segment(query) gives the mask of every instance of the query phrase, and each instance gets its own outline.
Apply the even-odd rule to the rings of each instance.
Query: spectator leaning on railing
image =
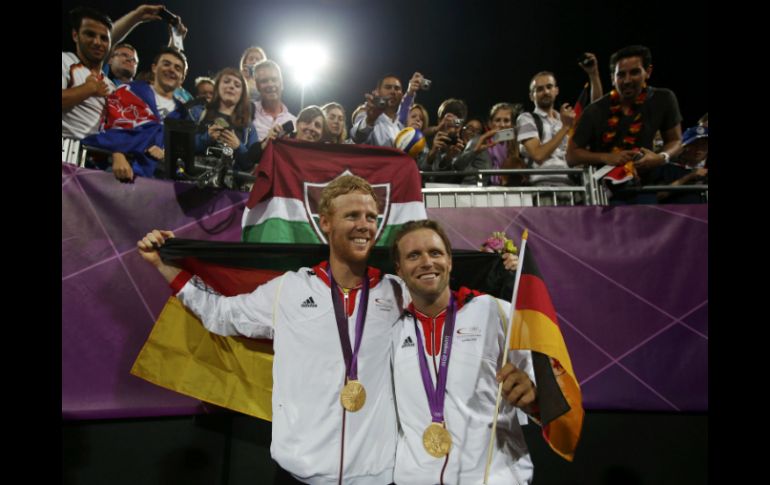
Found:
[[[614,87],[612,91],[585,109],[568,144],[566,159],[570,166],[584,164],[621,166],[631,162],[641,181],[645,185],[653,183],[658,176],[658,168],[677,154],[681,146],[681,117],[676,97],[671,90],[648,86],[648,82],[653,70],[651,53],[647,47],[636,45],[622,48],[611,56],[610,65]],[[656,203],[655,194],[631,193],[627,195],[616,195],[611,200],[612,204]],[[664,142],[663,150],[659,153],[652,152],[654,136],[657,130],[661,131]]]

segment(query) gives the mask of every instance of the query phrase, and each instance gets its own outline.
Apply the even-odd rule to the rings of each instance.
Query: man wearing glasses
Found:
[[[109,62],[104,65],[103,72],[117,86],[131,82],[136,74],[138,66],[138,54],[135,48],[131,45],[127,43],[121,43],[116,45],[110,57]]]

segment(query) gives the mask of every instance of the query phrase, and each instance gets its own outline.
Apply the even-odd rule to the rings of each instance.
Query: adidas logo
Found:
[[[401,348],[414,347],[415,345],[410,336],[407,336],[407,337],[404,341]]]
[[[303,308],[317,308],[317,304],[314,301],[312,296],[311,296],[302,303],[301,306]]]

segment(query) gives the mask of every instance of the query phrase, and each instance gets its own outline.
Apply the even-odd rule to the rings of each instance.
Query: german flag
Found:
[[[131,369],[132,374],[162,387],[226,408],[266,420],[271,420],[272,370],[272,341],[250,339],[242,337],[221,337],[208,332],[197,317],[187,310],[177,298],[170,297]],[[210,286],[225,296],[247,293],[286,271],[313,266],[329,258],[328,245],[208,242],[175,238],[168,241],[160,250],[161,257],[200,277]],[[498,255],[476,251],[456,250],[453,254],[452,287],[466,286],[510,300],[513,288],[513,279]],[[369,263],[385,272],[394,273],[387,248],[374,247]]]
[[[544,439],[555,452],[567,460],[572,461],[580,437],[584,415],[580,390],[563,337],[559,328],[557,316],[545,283],[541,276],[530,248],[523,250],[520,262],[522,266],[511,333],[510,349],[530,349],[533,354],[533,363],[538,392],[538,415]]]
[[[586,106],[590,103],[590,86],[588,82],[586,82],[574,106],[575,118],[573,125],[574,128],[581,115]]]

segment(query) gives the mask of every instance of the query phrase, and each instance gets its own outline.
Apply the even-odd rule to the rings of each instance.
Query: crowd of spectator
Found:
[[[195,78],[194,96],[181,87],[188,71],[188,58],[180,48],[187,31],[181,19],[158,5],[141,5],[113,23],[107,15],[83,6],[69,12],[75,52],[62,52],[62,136],[110,154],[88,159],[91,166],[114,172],[116,179],[128,183],[136,176],[153,177],[164,154],[164,119],[189,119],[196,124],[195,153],[204,154],[209,148],[227,146],[233,150],[236,169],[253,172],[268,142],[281,136],[314,143],[350,143],[392,147],[397,136],[405,128],[417,129],[426,139],[425,149],[414,158],[420,170],[434,172],[455,171],[455,175],[426,177],[424,181],[477,185],[479,169],[535,168],[561,170],[589,165],[625,168],[638,185],[680,185],[707,182],[708,118],[682,133],[682,119],[676,97],[671,90],[650,86],[652,55],[646,46],[625,46],[614,53],[609,63],[613,89],[605,95],[600,80],[599,62],[595,55],[587,52],[578,64],[587,76],[591,94],[574,106],[556,101],[560,93],[556,74],[545,70],[532,75],[528,95],[533,106],[500,101],[490,108],[487,119],[468,118],[468,107],[463,99],[449,98],[440,102],[433,125],[429,111],[418,102],[420,90],[429,89],[432,82],[416,71],[404,88],[398,76],[389,73],[381,77],[347,119],[345,107],[335,101],[306,107],[295,117],[282,100],[284,82],[280,66],[259,46],[252,46],[243,51],[238,67],[225,67],[213,77]],[[123,39],[139,24],[165,20],[169,30],[169,45],[159,50],[148,70],[139,71],[139,52]],[[508,174],[483,176],[482,185],[566,187],[580,183],[565,173],[546,174]],[[612,203],[643,203],[692,201],[691,197],[669,193],[616,193]]]

